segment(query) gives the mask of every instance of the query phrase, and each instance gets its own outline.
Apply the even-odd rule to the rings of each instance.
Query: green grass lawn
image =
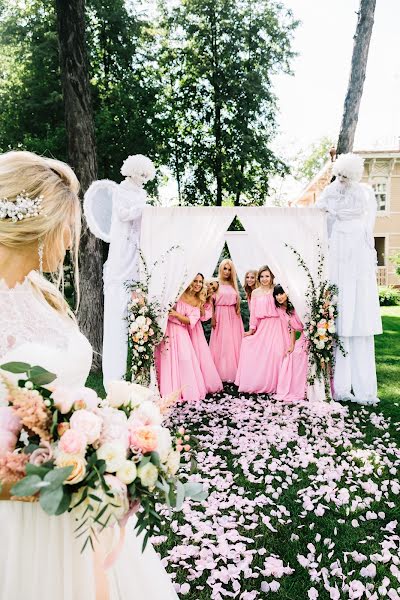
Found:
[[[400,307],[386,307],[382,309],[384,335],[376,337],[376,353],[380,403],[377,407],[347,406],[346,414],[316,415],[308,410],[272,402],[268,398],[240,395],[233,388],[197,407],[186,406],[174,412],[172,422],[185,424],[200,440],[198,477],[209,489],[209,499],[201,506],[186,502],[182,512],[174,515],[170,528],[158,542],[157,549],[165,559],[168,570],[179,586],[185,584],[179,595],[190,600],[275,598],[284,600],[362,598],[400,597],[399,563],[400,549],[399,527],[400,517],[398,474],[400,465],[399,437],[400,407],[399,359],[400,351]],[[376,577],[370,578],[361,570],[371,564],[376,566]],[[88,384],[101,392],[100,379],[93,375]]]

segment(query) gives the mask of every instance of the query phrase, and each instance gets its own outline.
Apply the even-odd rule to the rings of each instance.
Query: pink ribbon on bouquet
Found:
[[[137,500],[131,504],[127,513],[118,523],[119,531],[119,540],[113,549],[108,554],[104,546],[106,541],[105,536],[107,528],[100,534],[102,538],[95,542],[94,557],[93,556],[96,594],[96,600],[109,600],[109,588],[107,575],[106,571],[114,565],[120,554],[124,544],[126,532],[126,525],[130,517],[139,510],[141,501]],[[114,527],[111,531],[115,531]]]

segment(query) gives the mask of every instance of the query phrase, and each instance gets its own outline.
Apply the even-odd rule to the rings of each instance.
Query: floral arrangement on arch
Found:
[[[337,303],[338,299],[338,287],[327,280],[323,279],[324,263],[324,257],[320,243],[318,243],[318,256],[317,279],[314,280],[308,267],[298,251],[287,244],[285,245],[292,250],[296,257],[299,264],[305,271],[309,282],[306,297],[308,310],[304,319],[304,336],[307,342],[309,360],[308,375],[308,383],[313,384],[317,378],[324,382],[325,389],[327,396],[331,397],[331,379],[334,362],[335,347],[339,347],[342,353],[346,354],[337,332],[335,323],[338,315]]]
[[[131,369],[130,379],[139,385],[149,386],[151,382],[151,372],[154,367],[154,354],[156,346],[162,341],[164,334],[159,324],[175,303],[175,300],[170,306],[162,307],[158,299],[148,300],[151,276],[142,253],[139,252],[141,262],[143,266],[144,280],[126,282],[126,286],[130,294],[130,299],[128,304],[127,313]],[[159,264],[163,263],[172,252],[180,246],[172,246],[162,257],[153,264],[153,269]],[[183,290],[183,285],[178,292],[178,298]]]
[[[132,380],[141,385],[148,386],[151,380],[151,371],[154,365],[154,354],[155,348],[162,340],[163,336],[163,332],[158,324],[158,320],[162,314],[162,309],[157,301],[148,302],[148,282],[142,282],[137,281],[126,284],[130,293],[130,300],[128,306],[128,321],[129,341],[131,360],[131,376]]]
[[[179,509],[185,497],[201,500],[207,496],[199,483],[182,482],[178,476],[182,455],[189,459],[190,446],[187,432],[181,427],[174,433],[162,425],[163,415],[158,405],[154,402],[154,392],[141,386],[124,381],[111,382],[106,400],[102,400],[89,388],[71,388],[54,385],[55,375],[38,366],[15,362],[0,366],[0,380],[2,391],[0,407],[0,497],[13,500],[38,501],[42,509],[49,515],[60,515],[69,511],[77,520],[76,534],[83,537],[82,552],[89,543],[93,547],[93,538],[105,527],[120,524],[122,531],[131,513],[137,513],[136,531],[138,535],[144,532],[143,549],[150,536],[161,531],[165,518],[165,511],[160,512],[161,506]]]

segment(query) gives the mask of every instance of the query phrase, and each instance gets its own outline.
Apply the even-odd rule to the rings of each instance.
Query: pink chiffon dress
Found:
[[[274,399],[290,402],[302,400],[306,398],[307,377],[308,369],[308,360],[307,341],[302,333],[300,337],[296,340],[294,350],[291,354],[286,354],[283,359],[278,379],[277,390]],[[283,309],[277,309],[283,326],[289,330],[289,335],[291,330],[299,331],[303,332],[303,325],[295,311],[290,315]]]
[[[155,356],[156,371],[161,395],[166,396],[172,392],[181,391],[181,399],[186,402],[195,402],[205,398],[206,388],[198,360],[188,331],[200,320],[200,309],[179,300],[173,308],[179,313],[189,318],[191,324],[185,325],[174,317],[169,316],[165,337],[156,349]]]
[[[193,347],[199,362],[207,392],[211,394],[217,393],[223,389],[223,385],[213,360],[210,349],[206,340],[201,322],[204,322],[210,320],[212,316],[212,307],[209,303],[204,306],[204,315],[190,328],[189,332]]]
[[[283,357],[289,346],[290,340],[288,327],[283,327],[272,293],[252,295],[250,313],[250,329],[255,330],[254,334],[243,338],[235,383],[241,392],[271,394],[276,392],[279,374]]]
[[[234,382],[237,369],[244,330],[241,316],[236,314],[236,306],[238,298],[237,292],[231,285],[220,283],[218,291],[215,298],[215,309],[216,327],[212,329],[210,341],[210,348],[212,357],[220,377],[223,382]]]

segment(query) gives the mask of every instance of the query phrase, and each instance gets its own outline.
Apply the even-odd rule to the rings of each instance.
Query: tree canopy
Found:
[[[271,141],[276,131],[277,105],[272,82],[274,73],[290,71],[292,34],[297,24],[290,12],[278,0],[182,0],[173,3],[161,0],[151,17],[145,13],[139,0],[127,3],[122,0],[86,0],[86,31],[99,172],[101,178],[120,179],[119,168],[128,154],[141,153],[149,155],[157,165],[167,165],[177,181],[180,202],[186,204],[262,204],[268,192],[271,175],[286,173],[287,166],[271,149]],[[0,151],[20,147],[66,160],[66,137],[58,52],[56,19],[54,5],[36,0],[0,0]]]

